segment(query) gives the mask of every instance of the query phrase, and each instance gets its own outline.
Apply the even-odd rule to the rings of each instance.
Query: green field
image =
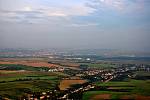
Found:
[[[42,92],[43,91],[50,91],[50,89],[53,89],[57,83],[56,81],[44,80],[36,80],[32,81],[24,81],[12,82],[4,83],[0,83],[0,95],[3,97],[5,97],[13,99],[17,100],[16,99],[22,96],[26,93]]]
[[[118,99],[120,96],[125,95],[129,95],[134,94],[141,95],[150,96],[150,80],[137,80],[129,79],[128,81],[124,82],[109,82],[103,83],[97,82],[96,85],[102,87],[108,87],[113,89],[114,87],[114,90],[118,90],[119,88],[119,90],[128,89],[126,90],[130,89],[130,91],[126,92],[118,92],[110,91],[109,89],[102,91],[104,90],[98,91],[91,91],[85,92],[83,96],[83,100],[88,100],[95,95],[100,94],[110,94],[112,99]]]
[[[15,100],[26,94],[31,93],[39,93],[49,91],[51,91],[58,86],[59,83],[61,78],[67,76],[67,75],[60,72],[53,73],[48,71],[49,68],[43,67],[32,67],[24,65],[14,64],[0,64],[0,96],[8,98]]]
[[[54,74],[55,73],[41,72],[25,71],[21,72],[23,71],[18,72],[20,71],[11,71],[13,72],[9,71],[8,72],[6,71],[0,71],[0,96],[10,98],[15,100],[20,97],[24,95],[25,93],[42,92],[49,91],[56,87],[58,85],[60,78],[59,80],[60,75]]]
[[[104,82],[106,83],[102,82],[96,82],[95,85],[98,86],[102,87],[107,88],[107,90],[103,90],[99,91],[98,90],[94,91],[89,91],[84,93],[83,98],[83,100],[88,100],[95,95],[102,94],[109,94],[111,95],[111,99],[119,99],[121,96],[126,95],[131,95],[131,97],[136,94],[137,95],[150,96],[150,81],[149,79],[145,80],[143,80],[137,79],[139,80],[133,79],[127,79],[124,81],[116,81]],[[139,76],[145,77],[150,76],[150,72],[141,71],[138,71],[134,72],[134,75]],[[120,90],[130,90],[127,92],[112,91],[109,89]]]
[[[11,72],[13,73],[9,72],[8,73],[6,72],[1,72],[0,70],[0,83],[7,82],[15,81],[24,80],[52,80],[57,78],[58,77],[54,75],[56,74],[54,74],[46,72],[25,72],[27,71],[23,72]]]
[[[46,67],[33,67],[24,65],[16,64],[0,64],[0,70],[21,70],[34,71],[40,71],[44,70],[48,71],[50,69]]]

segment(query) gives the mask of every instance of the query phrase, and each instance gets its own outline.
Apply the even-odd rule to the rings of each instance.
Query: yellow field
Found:
[[[61,81],[59,86],[60,90],[65,90],[71,86],[71,85],[76,84],[82,84],[86,82],[86,80],[82,80],[78,79],[80,80],[63,80]]]

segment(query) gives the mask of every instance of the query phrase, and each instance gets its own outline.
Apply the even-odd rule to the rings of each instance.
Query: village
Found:
[[[25,97],[22,99],[27,100],[55,100],[53,99],[58,100],[81,100],[84,92],[89,91],[98,90],[98,89],[102,90],[104,89],[100,87],[95,84],[95,82],[108,82],[114,80],[118,80],[120,81],[125,78],[134,78],[136,77],[134,73],[133,75],[133,72],[138,71],[144,71],[149,72],[150,70],[150,66],[148,65],[138,64],[140,65],[134,64],[121,64],[120,67],[112,69],[103,69],[93,68],[89,68],[85,66],[84,65],[84,69],[82,64],[80,67],[80,70],[71,69],[67,68],[59,68],[49,69],[49,71],[54,72],[62,72],[66,74],[67,74],[71,75],[62,79],[65,80],[82,80],[80,79],[88,80],[88,81],[82,84],[75,84],[64,90],[61,90],[58,85],[54,90],[46,91],[41,93],[29,94]]]

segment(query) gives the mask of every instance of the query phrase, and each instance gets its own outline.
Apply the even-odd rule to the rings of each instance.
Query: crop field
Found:
[[[45,80],[49,80],[57,78],[57,76],[56,75],[52,73],[40,72],[25,71],[0,71],[0,82],[6,82],[13,81],[21,79],[28,80],[28,79],[31,80],[36,79],[40,80],[41,79]]]
[[[21,71],[43,71],[41,70],[45,71],[44,70],[48,71],[50,69],[47,67],[33,67],[25,65],[17,64],[0,64],[0,70],[14,71],[18,71],[16,70]]]
[[[47,63],[49,62],[39,61],[0,61],[0,64],[17,64],[29,66],[36,67],[55,67],[60,65],[53,64]]]
[[[65,66],[72,67],[77,67],[78,68],[80,64],[71,62],[70,63],[66,61],[67,62],[60,63],[61,66]]]
[[[106,100],[110,99],[110,96],[112,95],[108,94],[98,94],[100,95],[96,95],[90,99],[93,100],[98,100],[103,99],[101,100],[106,99]]]
[[[52,89],[56,87],[59,82],[59,75],[51,73],[46,72],[42,72],[26,71],[10,71],[2,70],[4,71],[0,71],[0,94],[1,96],[13,99],[15,99],[19,97],[24,95],[26,93],[40,92],[45,91],[50,91]]]
[[[99,95],[105,95],[103,94],[108,95],[109,93],[109,98],[112,99],[119,99],[125,96],[129,98],[127,99],[131,99],[135,98],[133,99],[140,97],[146,98],[150,98],[150,80],[136,80],[130,79],[130,80],[123,82],[109,82],[103,83],[97,82],[96,85],[98,86],[108,88],[105,90],[101,90],[91,91],[85,92],[83,96],[83,100],[87,100],[92,99],[91,97],[95,98],[93,97],[97,96],[95,97],[102,97]],[[131,95],[131,97],[127,96],[130,95]]]
[[[75,80],[61,80],[60,85],[59,86],[60,90],[65,90],[71,86],[71,85],[76,84],[82,84],[86,82],[86,80],[76,79],[78,80],[73,79]]]
[[[106,69],[111,68],[115,68],[116,66],[112,64],[108,63],[109,64],[101,63],[94,63],[96,64],[88,63],[81,63],[82,65],[86,65],[90,68],[99,68]]]

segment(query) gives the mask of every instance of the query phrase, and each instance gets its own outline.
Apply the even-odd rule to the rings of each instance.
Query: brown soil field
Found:
[[[135,97],[135,100],[150,100],[150,96],[146,96],[138,95]]]
[[[138,95],[125,95],[121,97],[121,99],[125,99],[125,100],[129,99],[142,100],[150,100],[150,96],[146,96]]]
[[[89,100],[103,100],[108,99],[106,100],[110,99],[111,95],[109,94],[98,94],[100,95],[96,95]]]
[[[71,86],[71,85],[76,84],[82,84],[88,81],[84,80],[79,80],[81,79],[77,80],[63,80],[61,81],[59,86],[60,90],[65,90]]]
[[[10,71],[4,70],[0,70],[0,78],[5,77],[13,77],[19,75],[27,75],[32,73],[34,72],[28,71]]]
[[[132,95],[124,95],[120,98],[122,99],[126,99],[125,100],[129,99],[133,99],[135,97]]]
[[[20,71],[14,71],[4,70],[0,70],[0,73],[4,74],[13,73],[21,73],[32,72],[30,71],[22,71],[24,70]]]
[[[72,63],[64,62],[66,63],[61,63],[61,65],[71,67],[79,67],[81,65],[76,63]]]
[[[18,64],[30,66],[35,67],[55,67],[60,66],[55,64],[50,64],[46,62],[36,61],[0,61],[0,64]]]

